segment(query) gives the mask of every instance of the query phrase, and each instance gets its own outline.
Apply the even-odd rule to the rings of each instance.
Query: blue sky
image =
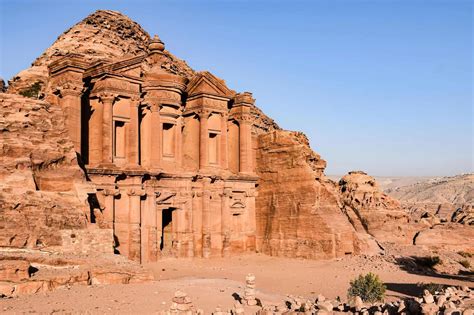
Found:
[[[25,68],[50,45],[64,31],[97,9],[119,10],[143,26],[151,35],[158,34],[172,53],[185,60],[196,70],[208,70],[225,80],[233,90],[253,92],[258,106],[284,129],[304,131],[309,138],[313,149],[328,161],[327,174],[343,174],[351,170],[364,170],[373,175],[400,176],[416,176],[449,175],[473,171],[473,83],[472,78],[473,2],[460,0],[442,1],[401,0],[381,1],[158,1],[43,1],[0,0],[0,74],[5,80]]]

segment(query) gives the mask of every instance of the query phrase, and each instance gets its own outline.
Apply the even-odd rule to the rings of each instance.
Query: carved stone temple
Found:
[[[66,123],[76,150],[97,190],[97,209],[91,209],[91,220],[114,230],[116,252],[141,262],[154,261],[161,255],[174,255],[180,257],[202,256],[207,257],[224,255],[228,252],[255,251],[256,241],[255,206],[255,141],[252,137],[251,112],[255,106],[251,93],[236,93],[226,87],[225,83],[208,72],[197,73],[190,79],[167,70],[163,65],[169,58],[163,53],[164,45],[157,36],[150,41],[148,53],[126,59],[88,64],[80,54],[69,54],[49,64],[50,84],[56,91],[48,100],[61,106],[66,115]],[[144,74],[140,75],[144,62],[148,68]]]
[[[324,259],[379,250],[373,236],[393,242],[394,236],[378,232],[388,217],[392,218],[397,214],[398,224],[391,224],[394,231],[402,231],[395,238],[411,242],[413,233],[406,229],[406,216],[397,205],[371,185],[372,179],[365,179],[352,185],[354,175],[337,184],[324,175],[326,162],[310,148],[308,139],[302,133],[283,130],[257,107],[251,93],[238,93],[228,88],[224,81],[206,71],[198,72],[168,51],[158,36],[153,38],[138,24],[119,12],[99,9],[62,34],[31,66],[11,79],[6,93],[0,93],[2,141],[0,147],[0,247],[43,249],[73,253],[117,253],[139,262],[151,262],[163,257],[218,257],[249,252],[258,252],[279,256]],[[373,206],[363,201],[361,210],[358,201],[373,200]]]

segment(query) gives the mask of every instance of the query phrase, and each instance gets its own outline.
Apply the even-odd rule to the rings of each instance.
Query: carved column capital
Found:
[[[253,122],[253,118],[251,114],[249,113],[238,113],[233,116],[239,123],[250,124]]]
[[[120,194],[120,190],[118,189],[105,189],[102,191],[105,196],[119,196]]]
[[[196,111],[196,112],[201,119],[204,118],[206,119],[209,118],[209,117],[212,112],[212,110],[203,108]]]
[[[107,92],[102,92],[97,95],[102,103],[113,103],[117,97],[115,94]]]
[[[135,107],[139,107],[140,105],[140,101],[142,100],[138,97],[132,97],[130,100],[130,106]]]
[[[66,83],[57,89],[62,97],[69,96],[80,97],[82,94],[82,88],[81,86],[69,83]]]
[[[130,196],[144,196],[146,195],[146,191],[142,189],[136,189],[132,188],[127,191],[127,194]]]

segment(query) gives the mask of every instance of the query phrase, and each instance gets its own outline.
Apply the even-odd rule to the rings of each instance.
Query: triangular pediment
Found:
[[[205,71],[197,73],[189,83],[187,90],[188,96],[193,96],[203,94],[207,94],[211,95],[227,97],[231,98],[235,93],[226,86],[224,81],[219,79],[209,72]]]

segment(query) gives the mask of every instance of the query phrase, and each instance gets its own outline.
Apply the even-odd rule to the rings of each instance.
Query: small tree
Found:
[[[19,92],[20,95],[31,98],[39,98],[41,90],[41,82],[35,82],[34,84],[23,90]]]
[[[378,276],[372,273],[369,273],[365,275],[360,275],[355,279],[350,281],[350,286],[348,290],[348,297],[350,298],[358,296],[365,302],[371,302],[382,301],[385,295],[386,287],[383,283]]]

